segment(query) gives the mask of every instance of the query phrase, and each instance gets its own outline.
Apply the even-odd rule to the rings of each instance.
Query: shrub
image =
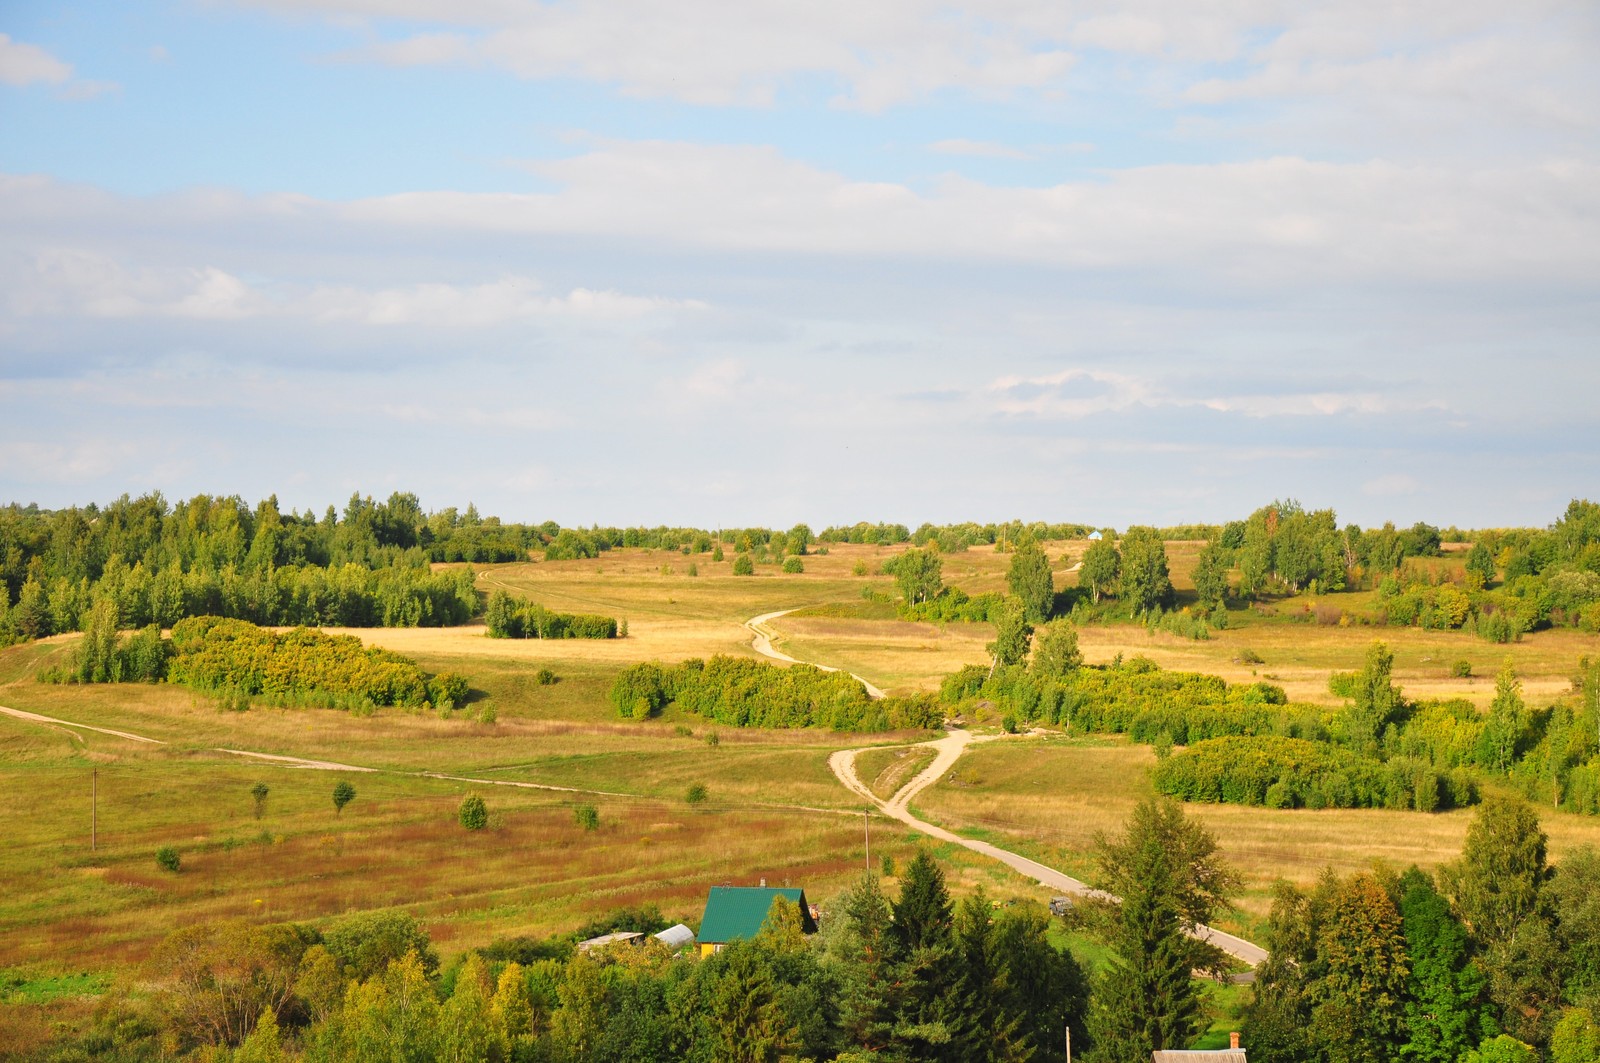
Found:
[[[787,574],[798,574],[804,572],[804,564],[799,556],[790,556],[784,560],[782,567],[782,571]]]
[[[1235,659],[1236,661],[1243,664],[1260,665],[1265,663],[1264,659],[1255,651],[1246,647],[1242,647],[1236,652]]]
[[[697,805],[706,801],[708,796],[708,791],[706,786],[702,783],[697,782],[688,786],[685,796],[686,802],[691,805]]]
[[[558,613],[526,598],[514,597],[503,591],[497,591],[491,596],[486,613],[486,632],[489,637],[499,638],[574,639],[611,639],[621,637],[626,633],[616,619],[597,615]]]
[[[593,831],[599,828],[600,822],[598,810],[595,806],[584,804],[576,807],[574,811],[575,821],[581,828],[587,831]]]
[[[336,815],[342,815],[342,809],[352,801],[356,795],[354,788],[347,780],[340,780],[333,789],[332,800],[336,810]]]
[[[541,667],[535,673],[534,678],[537,685],[544,686],[553,685],[558,682],[558,678],[554,672],[548,668]]]
[[[613,684],[610,697],[620,716],[631,718],[655,714],[670,701],[684,711],[696,713],[726,726],[788,728],[819,726],[841,731],[881,730],[887,726],[885,710],[872,702],[861,683],[847,674],[799,664],[784,668],[745,658],[715,656],[707,660],[692,659],[671,666],[648,662],[622,670]]]
[[[486,805],[482,797],[476,794],[469,794],[460,802],[457,815],[458,821],[462,827],[470,831],[482,830],[488,824],[488,815]]]
[[[162,846],[156,852],[155,859],[158,867],[171,873],[178,873],[181,868],[181,860],[179,852],[174,846]]]
[[[738,576],[749,576],[753,575],[754,570],[752,558],[749,553],[741,553],[735,558],[732,568],[733,575]]]
[[[280,704],[354,709],[366,704],[417,707],[437,696],[455,703],[466,699],[466,679],[446,672],[429,678],[411,659],[390,651],[363,647],[359,639],[346,635],[332,636],[316,629],[298,628],[281,634],[243,621],[207,616],[185,619],[174,626],[171,643],[175,653],[167,668],[168,680],[219,696],[225,708],[247,709],[252,698],[261,697]]]
[[[1471,677],[1473,669],[1471,662],[1467,660],[1464,659],[1455,661],[1452,667],[1451,672],[1452,676],[1459,678],[1467,678]]]

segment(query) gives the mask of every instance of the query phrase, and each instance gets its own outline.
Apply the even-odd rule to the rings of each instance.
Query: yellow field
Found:
[[[606,695],[616,671],[634,661],[752,653],[744,621],[763,612],[827,604],[860,607],[863,587],[893,595],[892,579],[872,573],[900,548],[844,545],[805,559],[806,572],[733,577],[730,563],[662,551],[620,550],[589,561],[478,566],[482,589],[506,588],[558,609],[626,617],[630,637],[612,642],[489,640],[480,628],[357,631],[361,638],[470,677],[473,701],[449,719],[386,709],[367,719],[319,709],[219,713],[210,701],[167,686],[71,687],[34,683],[34,671],[69,650],[71,638],[0,651],[0,704],[158,738],[156,747],[0,717],[0,785],[14,798],[0,877],[27,885],[0,900],[0,967],[59,963],[128,969],[171,927],[227,914],[276,919],[315,919],[353,908],[402,904],[422,917],[447,954],[509,934],[561,932],[610,907],[652,901],[673,917],[694,914],[708,884],[792,880],[825,899],[863,864],[860,805],[827,771],[827,753],[849,745],[903,746],[912,736],[730,731],[673,712],[650,722],[618,721]],[[1492,646],[1468,635],[1290,622],[1303,601],[1234,613],[1230,627],[1199,643],[1126,625],[1087,626],[1080,638],[1089,662],[1142,653],[1164,666],[1281,683],[1294,698],[1329,703],[1328,674],[1357,667],[1374,637],[1396,651],[1396,679],[1410,697],[1465,696],[1486,704],[1500,660],[1513,656],[1533,704],[1564,692],[1578,656],[1600,656],[1600,639],[1569,632],[1538,633],[1513,646]],[[919,796],[919,809],[933,821],[977,832],[1087,878],[1094,831],[1115,828],[1148,786],[1149,750],[1113,740],[1035,739],[975,746],[948,780]],[[1311,812],[1195,806],[1247,877],[1244,926],[1261,918],[1273,877],[1308,881],[1324,866],[1359,868],[1375,858],[1431,866],[1456,854],[1470,813]],[[796,657],[849,669],[892,691],[930,689],[959,665],[985,662],[989,625],[901,623],[879,606],[869,619],[790,615],[775,622],[782,649]],[[219,746],[383,769],[350,777],[360,796],[336,819],[328,796],[338,775],[228,757]],[[944,558],[944,580],[971,593],[1002,589],[1010,556],[978,547]],[[953,846],[938,846],[958,893],[980,882],[998,893],[1038,893],[1031,884]],[[861,774],[882,793],[898,787],[922,762],[888,747],[861,756]],[[496,826],[479,837],[460,830],[452,816],[461,794],[476,787],[487,796]],[[1553,813],[1545,817],[1556,853],[1600,839],[1600,823]],[[908,859],[914,837],[878,818],[872,851]],[[422,778],[425,772],[607,792],[597,796]],[[88,773],[99,770],[101,851],[88,852]],[[1061,587],[1086,543],[1048,544]],[[1197,544],[1172,544],[1174,583],[1185,589]],[[185,851],[182,875],[159,873],[152,852],[167,843]],[[572,806],[593,801],[603,826],[592,835],[575,827]],[[247,790],[257,780],[272,788],[266,818],[255,821]],[[683,795],[696,782],[709,790],[705,805],[688,806]],[[1364,595],[1329,599],[1352,613],[1366,610]],[[1472,661],[1475,678],[1450,678],[1456,659]],[[1235,663],[1245,648],[1265,658],[1261,665]],[[552,686],[533,681],[539,667],[560,677]],[[494,725],[475,721],[486,704],[498,713]]]
[[[1080,877],[1092,878],[1094,867],[1090,855],[1097,832],[1116,832],[1135,803],[1155,793],[1147,778],[1155,759],[1151,750],[1120,738],[1091,736],[988,743],[970,748],[950,777],[919,795],[914,809],[951,829],[965,829]],[[1224,855],[1242,872],[1246,884],[1238,923],[1221,925],[1249,933],[1258,929],[1270,906],[1270,886],[1280,877],[1306,886],[1329,865],[1341,874],[1368,868],[1379,859],[1400,870],[1413,864],[1429,869],[1458,856],[1473,812],[1469,809],[1440,814],[1375,810],[1275,810],[1228,805],[1189,804],[1186,811],[1216,833]],[[1600,819],[1546,811],[1542,816],[1554,860],[1578,845],[1600,845]]]

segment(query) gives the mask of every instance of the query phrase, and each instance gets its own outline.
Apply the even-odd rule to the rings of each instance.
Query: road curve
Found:
[[[773,644],[778,635],[776,631],[768,626],[773,621],[796,610],[792,608],[763,614],[746,621],[745,626],[752,634],[752,648],[758,653],[771,659],[793,664],[808,664],[823,671],[836,672],[842,669],[826,665],[801,661],[775,648]],[[885,692],[859,675],[848,673],[862,684],[871,699],[881,699],[885,697]]]
[[[937,750],[932,764],[903,786],[886,801],[878,798],[857,776],[854,765],[859,749],[840,750],[830,755],[829,766],[841,783],[870,802],[882,812],[931,837],[957,844],[998,861],[1052,889],[1067,895],[1116,900],[1113,896],[1045,865],[982,840],[965,837],[920,819],[910,812],[909,805],[914,797],[946,775],[972,742],[991,740],[960,729],[951,729],[946,737],[922,744]],[[1253,968],[1268,959],[1267,951],[1248,941],[1208,926],[1198,926],[1193,934]]]

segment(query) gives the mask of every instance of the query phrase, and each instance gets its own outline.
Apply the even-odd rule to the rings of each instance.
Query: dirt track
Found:
[[[1057,870],[983,840],[964,837],[918,818],[908,808],[918,794],[944,777],[951,770],[971,743],[1000,739],[1006,736],[976,736],[962,729],[951,729],[944,738],[922,743],[936,751],[935,761],[885,801],[878,798],[856,775],[854,763],[860,749],[839,750],[830,755],[828,765],[840,782],[882,812],[929,836],[964,847],[998,861],[1049,888],[1071,896],[1106,898],[1111,896]],[[1202,925],[1193,934],[1254,968],[1269,956],[1264,949],[1242,938]],[[771,646],[776,633],[767,625],[793,609],[753,617],[745,626],[753,632],[753,648],[763,656],[792,663],[803,663]],[[873,697],[883,697],[882,692],[857,675]]]

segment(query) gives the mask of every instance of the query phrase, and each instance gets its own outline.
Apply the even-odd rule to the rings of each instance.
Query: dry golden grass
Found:
[[[857,755],[854,764],[856,774],[879,799],[887,800],[930,765],[937,755],[935,750],[922,746],[867,750]]]
[[[862,824],[857,816],[762,807],[734,796],[740,785],[787,789],[785,750],[768,750],[745,762],[723,745],[710,755],[710,801],[690,807],[680,796],[600,797],[485,786],[387,773],[344,776],[90,735],[87,750],[56,730],[7,718],[0,721],[0,772],[6,779],[12,819],[0,874],[28,888],[0,895],[0,966],[132,970],[174,928],[211,919],[316,920],[352,910],[399,906],[417,914],[447,955],[509,935],[558,933],[615,906],[650,902],[675,918],[697,914],[709,884],[792,881],[822,900],[846,885],[864,863]],[[482,792],[491,810],[491,830],[473,835],[455,824],[456,804],[465,791]],[[909,859],[913,844],[904,828],[878,820],[873,827],[873,854]],[[98,852],[88,848],[90,769],[98,770]],[[156,869],[152,854],[162,844],[180,848],[184,870],[175,876]],[[341,776],[352,780],[358,797],[335,817],[330,790]],[[577,826],[573,808],[591,802],[600,811],[601,829],[588,833]],[[249,789],[258,780],[270,786],[266,815],[255,819]],[[620,774],[640,769],[640,760],[626,758],[611,767]],[[986,882],[986,868],[967,869]]]
[[[952,776],[919,795],[916,806],[928,818],[949,828],[974,830],[1080,877],[1092,878],[1094,835],[1118,830],[1134,804],[1153,793],[1147,777],[1155,758],[1149,749],[1116,738],[1087,737],[984,744],[968,750]],[[1277,811],[1243,806],[1191,804],[1185,810],[1215,832],[1225,856],[1243,874],[1245,886],[1237,928],[1253,932],[1268,913],[1271,884],[1279,878],[1307,885],[1327,866],[1342,874],[1370,867],[1376,859],[1401,869],[1414,864],[1429,869],[1458,856],[1473,810],[1436,814],[1374,810]],[[1546,811],[1542,817],[1555,860],[1578,845],[1600,845],[1600,819]]]
[[[732,577],[731,563],[659,551],[621,550],[592,561],[479,566],[482,588],[505,587],[555,608],[627,617],[631,637],[611,642],[489,640],[480,629],[357,631],[361,638],[470,677],[475,694],[467,714],[494,705],[498,723],[385,710],[365,719],[318,709],[219,713],[210,701],[170,686],[56,687],[32,682],[34,671],[69,652],[71,637],[0,651],[0,704],[162,738],[161,748],[0,718],[0,785],[13,798],[0,879],[27,885],[0,898],[0,962],[131,968],[168,929],[202,918],[312,919],[355,908],[402,904],[421,916],[448,953],[510,934],[564,931],[605,907],[651,901],[673,916],[694,913],[710,883],[794,880],[820,899],[848,880],[863,863],[861,819],[836,813],[859,807],[826,769],[827,752],[863,740],[824,733],[721,731],[713,748],[705,721],[673,714],[644,723],[617,720],[606,695],[617,669],[634,661],[751,652],[744,620],[764,612],[830,602],[859,603],[862,587],[893,593],[888,577],[852,575],[858,561],[873,571],[900,547],[836,546],[794,576],[760,565],[757,577]],[[1165,666],[1282,683],[1296,699],[1330,702],[1328,674],[1357,667],[1374,637],[1396,650],[1396,679],[1410,696],[1462,696],[1486,702],[1499,662],[1510,653],[1535,704],[1561,692],[1579,655],[1600,656],[1600,639],[1569,632],[1542,632],[1506,648],[1464,634],[1306,624],[1248,610],[1209,641],[1194,642],[1125,625],[1088,626],[1080,638],[1091,663],[1141,652]],[[970,750],[957,775],[918,798],[929,819],[978,832],[1085,877],[1094,831],[1115,828],[1148,787],[1149,751],[1114,739],[998,742]],[[1470,813],[1302,812],[1195,806],[1246,874],[1245,925],[1265,913],[1267,883],[1279,875],[1306,882],[1326,865],[1349,870],[1377,857],[1430,866],[1456,853]],[[928,689],[961,664],[984,661],[990,626],[794,616],[775,623],[788,653],[851,670],[893,690]],[[497,825],[479,837],[458,830],[452,815],[466,784],[418,777],[423,770],[609,791],[626,796],[594,798],[505,787],[483,788]],[[352,776],[359,798],[336,820],[328,797],[337,775],[227,758],[208,750],[220,746],[384,768],[384,774]],[[1001,895],[1038,892],[1012,874],[955,846],[936,846],[957,893],[981,884]],[[981,547],[944,558],[945,581],[973,593],[1002,589],[1010,556]],[[1600,839],[1600,823],[1553,813],[1545,817],[1555,853]],[[916,840],[897,825],[874,819],[872,851],[904,861]],[[100,769],[102,852],[87,853],[87,773]],[[885,790],[903,759],[890,749],[866,752],[859,762]],[[1186,590],[1198,544],[1168,544],[1176,585]],[[185,850],[185,872],[173,878],[155,870],[152,851],[163,843]],[[1061,587],[1086,543],[1047,544]],[[572,804],[594,800],[605,825],[592,836],[575,829]],[[267,821],[252,819],[248,789],[258,779],[273,788]],[[682,798],[690,783],[705,783],[711,800],[691,807]],[[1478,677],[1452,680],[1451,663],[1469,659]],[[1359,613],[1370,595],[1329,599]],[[1255,667],[1233,662],[1244,647],[1266,659]],[[535,669],[551,668],[562,681],[541,687]],[[1266,611],[1291,614],[1305,603],[1288,601]],[[910,736],[872,736],[902,746]]]

